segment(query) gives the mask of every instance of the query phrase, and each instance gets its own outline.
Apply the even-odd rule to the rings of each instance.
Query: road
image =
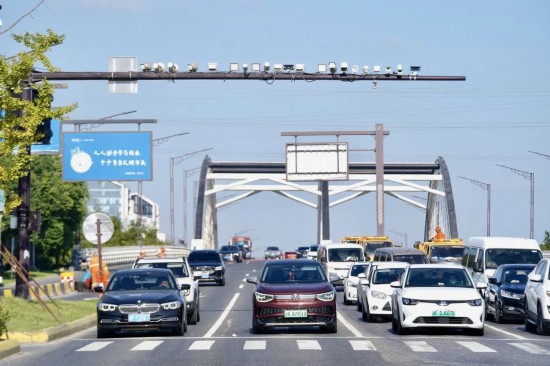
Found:
[[[95,327],[57,341],[44,344],[22,345],[22,353],[2,360],[2,365],[152,365],[156,366],[180,364],[201,365],[255,365],[267,363],[271,365],[407,365],[422,364],[445,365],[550,365],[550,338],[525,332],[522,323],[497,324],[487,321],[485,337],[473,337],[458,331],[418,331],[406,336],[392,334],[390,322],[380,321],[373,323],[362,322],[361,317],[355,306],[344,306],[342,292],[338,292],[339,322],[337,334],[323,334],[311,329],[282,329],[255,336],[251,332],[251,301],[253,286],[245,282],[245,277],[257,275],[263,266],[263,260],[227,264],[227,286],[201,285],[201,321],[196,325],[189,325],[189,331],[182,338],[161,334],[120,335],[111,339],[96,339]],[[81,297],[96,295],[84,292]]]

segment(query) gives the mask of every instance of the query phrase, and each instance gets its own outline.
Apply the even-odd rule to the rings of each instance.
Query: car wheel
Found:
[[[225,286],[225,278],[222,279],[218,281],[217,280],[218,285],[223,286]]]
[[[188,323],[192,325],[197,324],[199,315],[199,309],[198,302],[195,308],[188,321]]]
[[[186,329],[186,324],[184,319],[182,319],[182,321],[181,326],[173,330],[175,336],[184,336]]]
[[[474,336],[484,336],[484,327],[480,329],[469,329],[469,333]]]
[[[538,306],[537,315],[537,319],[536,330],[537,334],[542,335],[549,335],[550,333],[550,329],[549,329],[544,325],[543,318],[542,310],[540,305]]]
[[[394,315],[392,313],[392,331],[396,334],[398,329],[397,322]]]
[[[368,302],[363,306],[362,313],[362,320],[366,322],[371,322],[373,321],[373,317],[370,313]]]
[[[503,318],[501,312],[501,307],[498,302],[496,302],[495,307],[494,319],[495,323],[502,324],[504,319]]]
[[[534,332],[536,329],[536,325],[532,323],[529,319],[528,310],[526,305],[525,303],[524,312],[524,322],[525,330],[528,332]]]
[[[320,329],[325,333],[337,333],[337,319],[336,315],[335,315],[333,324],[329,326],[325,326]]]
[[[398,316],[398,317],[396,321],[396,333],[399,335],[405,335],[408,333],[408,329],[403,327],[401,321],[399,313],[399,311],[397,312]]]
[[[346,305],[350,305],[351,303],[351,301],[347,299],[345,288],[344,291],[344,299],[343,303]]]
[[[261,325],[260,326],[255,318],[254,313],[253,312],[252,319],[252,333],[255,334],[262,334],[264,331],[264,329]]]
[[[359,300],[359,296],[358,298],[357,305],[357,311],[362,311],[362,304]]]
[[[97,338],[101,338],[100,339],[104,338],[108,338],[114,336],[114,332],[110,330],[100,329],[98,326],[97,331]]]

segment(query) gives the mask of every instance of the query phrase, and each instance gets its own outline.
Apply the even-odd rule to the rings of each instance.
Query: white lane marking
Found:
[[[248,280],[245,278],[243,278],[243,282],[246,282]]]
[[[203,337],[204,338],[210,338],[221,325],[229,313],[229,312],[234,305],[240,294],[241,293],[235,293],[235,294],[232,299],[229,303],[226,308],[218,319],[215,323],[210,329]]]
[[[86,346],[76,350],[77,351],[87,352],[90,351],[97,351],[107,346],[112,343],[114,342],[110,341],[107,341],[109,342],[94,342],[87,345]]]
[[[244,288],[244,284],[240,284],[242,285],[239,285],[239,289],[240,289]]]
[[[255,269],[254,268],[252,272],[256,272],[258,270]]]
[[[247,273],[246,272],[245,277],[248,277],[249,275],[249,273]]]
[[[512,337],[523,340],[526,340],[527,338],[504,330],[494,326],[489,325],[486,323],[485,322],[485,327],[498,331]]]
[[[202,341],[196,341],[192,343],[188,350],[210,350],[211,346],[213,345],[215,341],[204,341],[200,340]]]
[[[376,349],[372,343],[373,342],[368,341],[356,340],[349,340],[350,343],[354,351],[376,351]]]
[[[437,350],[423,341],[405,341],[404,343],[408,346],[415,352],[437,352]]]
[[[473,352],[484,352],[482,353],[496,352],[496,350],[486,346],[474,341],[457,341],[457,343],[469,349]]]
[[[339,321],[351,332],[357,337],[362,337],[362,335],[352,324],[347,321],[339,311],[337,311],[337,316]]]
[[[266,341],[264,340],[252,340],[250,341],[246,341],[244,345],[243,350],[265,350],[266,348]]]
[[[549,351],[531,343],[508,343],[511,345],[518,348],[523,350],[531,354],[550,354],[550,351]]]
[[[164,342],[162,341],[144,341],[142,342],[131,349],[131,351],[147,351],[155,349],[158,346],[162,343]]]
[[[296,341],[299,349],[304,350],[321,350],[321,347],[317,340],[298,340]]]

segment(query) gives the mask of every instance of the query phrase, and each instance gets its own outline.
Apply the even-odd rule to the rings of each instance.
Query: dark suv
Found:
[[[225,286],[225,267],[219,252],[215,250],[194,250],[189,254],[188,261],[194,273],[194,278],[199,280],[199,282],[215,282],[221,286]]]

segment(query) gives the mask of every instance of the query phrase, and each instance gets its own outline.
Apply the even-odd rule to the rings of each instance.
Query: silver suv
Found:
[[[170,269],[173,273],[179,285],[184,284],[188,284],[192,287],[184,292],[186,301],[188,324],[196,324],[200,319],[200,311],[199,296],[200,292],[198,282],[194,277],[193,272],[186,258],[180,257],[175,257],[173,258],[147,258],[139,259],[134,263],[133,268],[163,268]]]
[[[550,335],[550,258],[543,258],[537,265],[533,271],[529,274],[527,283],[525,289],[525,302],[524,306],[525,322],[525,327],[527,331],[535,331],[541,335]]]
[[[266,260],[269,259],[281,259],[282,257],[282,252],[278,247],[274,246],[269,246],[265,251],[264,256]]]

